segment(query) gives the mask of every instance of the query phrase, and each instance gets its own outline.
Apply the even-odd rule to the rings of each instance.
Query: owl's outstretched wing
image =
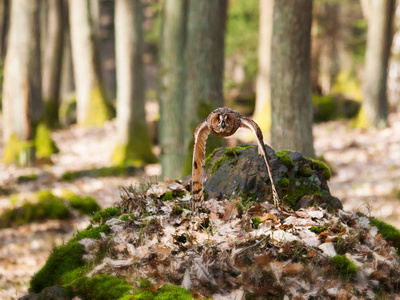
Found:
[[[263,137],[262,132],[258,125],[252,120],[244,117],[242,117],[241,120],[241,126],[250,130],[254,133],[257,139],[258,146],[261,151],[261,153],[264,158],[266,164],[269,177],[271,181],[272,192],[273,196],[274,204],[277,208],[279,205],[279,197],[274,184],[272,175],[271,170],[271,168],[265,145],[263,141]]]
[[[198,125],[194,133],[194,146],[193,150],[192,173],[192,194],[194,202],[203,201],[203,166],[205,159],[206,141],[210,132],[210,128],[208,126],[207,119]],[[193,202],[193,209],[195,205]]]

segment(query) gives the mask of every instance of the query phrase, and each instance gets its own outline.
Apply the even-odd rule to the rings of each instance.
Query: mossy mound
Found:
[[[314,122],[318,123],[323,122],[334,120],[343,119],[350,119],[356,117],[359,111],[361,106],[360,102],[343,98],[336,95],[321,95],[313,94],[312,98],[314,109]]]
[[[393,229],[386,224],[374,221],[362,214],[331,211],[316,207],[294,211],[289,208],[278,210],[269,201],[259,202],[240,197],[205,200],[202,209],[208,213],[200,212],[193,214],[186,202],[189,192],[183,183],[178,181],[169,181],[137,189],[127,187],[118,205],[99,212],[87,229],[79,232],[66,244],[56,248],[50,256],[45,266],[32,278],[30,291],[39,292],[38,297],[49,292],[51,285],[56,292],[83,299],[191,299],[196,298],[243,299],[292,298],[303,296],[318,298],[338,299],[344,293],[347,297],[372,298],[390,298],[400,292],[400,260],[397,252],[388,239],[397,238],[391,233],[384,237],[385,228],[392,233]],[[173,195],[177,191],[184,192],[185,196],[162,201],[165,194]],[[291,157],[297,168],[297,156],[290,153]]]
[[[238,195],[251,198],[260,202],[267,200],[272,201],[271,187],[271,183],[264,160],[258,154],[258,148],[250,146],[230,148],[221,148],[217,149],[206,158],[205,162],[206,178],[208,178],[204,186],[205,192],[211,197],[230,197],[233,195]],[[342,208],[342,206],[339,200],[331,195],[327,183],[331,176],[331,172],[328,166],[324,162],[304,157],[299,153],[288,150],[284,150],[277,153],[267,146],[267,151],[269,158],[273,179],[279,195],[283,203],[294,209],[307,206],[320,205],[334,209]]]
[[[4,211],[0,218],[0,228],[23,225],[35,221],[42,221],[48,219],[57,219],[64,220],[72,217],[71,206],[82,214],[91,215],[101,208],[92,197],[83,197],[76,195],[70,191],[64,191],[64,196],[59,197],[53,194],[51,191],[44,190],[34,194],[29,198],[22,201],[16,196],[11,198],[13,203],[23,202],[18,208],[11,208]]]
[[[130,166],[112,166],[110,167],[96,168],[92,169],[76,171],[68,171],[62,174],[61,178],[62,180],[71,181],[84,177],[92,177],[94,178],[99,177],[122,176],[126,176],[135,175],[137,168]]]

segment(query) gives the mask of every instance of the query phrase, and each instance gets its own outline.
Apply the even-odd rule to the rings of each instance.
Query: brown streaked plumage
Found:
[[[193,155],[192,178],[192,182],[193,208],[196,202],[197,203],[201,204],[203,200],[203,166],[205,159],[205,151],[206,141],[210,133],[220,136],[227,137],[232,135],[240,128],[246,128],[252,131],[256,135],[260,155],[262,155],[266,163],[268,174],[271,180],[273,198],[275,206],[278,206],[279,202],[279,198],[273,181],[269,160],[263,140],[263,135],[258,125],[252,120],[244,117],[237,112],[225,107],[224,107],[213,110],[204,121],[198,125],[194,133],[194,146]]]

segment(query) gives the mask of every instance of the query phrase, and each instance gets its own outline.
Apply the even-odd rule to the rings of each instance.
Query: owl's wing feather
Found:
[[[194,202],[203,201],[203,166],[205,159],[206,143],[208,136],[210,132],[210,128],[208,127],[207,120],[205,120],[198,125],[194,133],[194,142],[192,168],[192,194]]]
[[[255,134],[257,141],[259,149],[261,152],[266,164],[269,177],[271,181],[271,183],[273,198],[275,206],[278,207],[279,203],[279,197],[274,184],[270,164],[265,145],[263,141],[263,137],[262,132],[258,125],[253,120],[243,117],[241,119],[241,126],[250,130]]]

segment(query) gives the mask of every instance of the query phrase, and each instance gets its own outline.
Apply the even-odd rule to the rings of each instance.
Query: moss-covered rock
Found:
[[[38,177],[38,175],[36,174],[32,174],[28,175],[22,175],[17,178],[17,182],[20,183],[22,183],[36,180]]]
[[[204,189],[211,197],[220,197],[224,196],[228,197],[234,194],[252,198],[259,201],[272,200],[271,189],[271,185],[266,166],[263,158],[259,156],[257,147],[237,147],[233,148],[222,148],[216,151],[206,159],[205,168],[207,181],[205,182]],[[276,154],[271,148],[267,147],[267,150],[272,171],[272,175],[280,198],[293,209],[299,209],[298,202],[306,196],[310,198],[310,201],[302,201],[302,207],[312,205],[325,205],[328,207],[337,209],[342,207],[339,200],[331,196],[327,183],[331,175],[329,167],[324,163],[320,161],[303,157],[300,153],[284,150]]]
[[[350,100],[338,95],[321,95],[313,94],[312,98],[314,109],[314,122],[324,122],[332,120],[345,119],[349,119],[354,117],[358,114],[361,105],[359,101]]]
[[[68,219],[72,216],[71,207],[77,210],[82,214],[91,215],[100,208],[95,199],[91,197],[83,197],[76,195],[70,191],[65,191],[61,197],[54,195],[51,191],[43,190],[22,201],[18,196],[12,196],[12,204],[14,205],[22,202],[22,204],[15,208],[10,208],[4,211],[0,218],[0,228],[23,225],[35,221],[42,221],[48,219],[58,219],[63,220]]]

